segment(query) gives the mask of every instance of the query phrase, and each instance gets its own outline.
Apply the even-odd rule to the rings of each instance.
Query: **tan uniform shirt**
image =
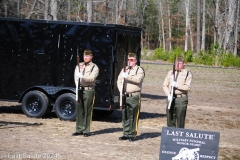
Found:
[[[84,87],[96,86],[95,85],[95,81],[97,77],[99,74],[99,69],[97,65],[91,62],[89,62],[86,66],[83,61],[82,63],[80,63],[84,65],[83,69],[80,69],[80,73],[84,74],[83,75],[83,76],[80,80],[80,85]],[[75,85],[77,85],[79,81],[79,79],[76,75],[77,72],[79,72],[79,68],[77,65],[74,72]]]
[[[141,92],[142,86],[142,82],[144,77],[144,73],[143,69],[139,66],[135,65],[137,66],[135,66],[130,69],[126,70],[127,74],[128,72],[128,77],[126,79],[126,84],[127,82],[126,88],[126,92],[128,93]],[[117,84],[119,90],[120,92],[120,89],[122,85],[123,76],[122,78],[123,68],[118,77]]]
[[[192,75],[190,71],[186,69],[182,69],[182,70],[178,72],[176,70],[175,73],[175,80],[178,84],[178,87],[173,90],[175,90],[174,94],[187,94],[188,90],[189,92],[191,88]],[[163,89],[166,95],[169,95],[171,90],[171,82],[173,81],[172,76],[172,71],[169,71],[164,81],[163,85]],[[177,76],[177,80],[176,78]]]

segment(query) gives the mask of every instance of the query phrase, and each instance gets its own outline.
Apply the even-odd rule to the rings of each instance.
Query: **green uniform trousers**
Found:
[[[76,107],[76,132],[81,133],[90,133],[91,124],[92,120],[92,115],[94,102],[95,96],[95,90],[93,89],[91,90],[79,90],[79,102],[77,102]]]
[[[184,97],[178,98],[178,97],[173,99],[170,110],[168,110],[168,102],[167,105],[166,109],[167,117],[167,125],[168,127],[183,128],[185,127],[185,120],[187,108],[188,101],[188,97],[186,96]]]
[[[137,134],[138,128],[138,124],[140,112],[141,102],[141,96],[140,94],[132,97],[126,97],[126,101],[124,107],[124,109],[122,111],[122,120],[123,132],[123,136],[130,137],[135,137]]]

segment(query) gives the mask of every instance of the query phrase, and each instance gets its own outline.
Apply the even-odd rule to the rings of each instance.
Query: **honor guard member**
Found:
[[[184,68],[185,63],[183,57],[178,57],[176,58],[175,69],[175,75],[174,79],[172,79],[173,71],[169,71],[164,81],[163,85],[163,89],[166,95],[168,96],[167,101],[169,101],[171,89],[171,87],[174,87],[173,92],[174,90],[173,98],[170,109],[168,111],[168,103],[166,108],[167,118],[167,126],[169,127],[184,128],[185,126],[185,120],[188,102],[188,92],[189,92],[191,88],[192,74],[189,70]]]
[[[126,82],[126,91],[125,95],[126,97],[126,101],[124,102],[124,106],[122,110],[122,116],[123,136],[118,138],[120,139],[118,140],[125,140],[134,141],[137,134],[139,117],[141,104],[141,92],[143,79],[145,75],[143,68],[137,65],[137,58],[135,53],[129,53],[128,56],[128,66],[126,66],[125,73],[123,68],[118,77],[117,84],[119,90],[121,93],[121,88],[123,84],[123,78],[125,78]]]
[[[79,86],[78,93],[78,100],[76,103],[76,132],[71,135],[75,136],[80,135],[84,135],[84,137],[86,137],[90,136],[90,129],[92,120],[92,116],[93,108],[95,97],[95,81],[99,73],[99,70],[97,65],[92,62],[93,54],[91,50],[86,49],[84,52],[84,62],[80,63],[79,62],[79,66],[77,65],[75,69],[74,76],[76,86]]]

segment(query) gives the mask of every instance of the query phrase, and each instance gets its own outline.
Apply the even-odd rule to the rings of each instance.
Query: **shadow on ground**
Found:
[[[21,127],[34,126],[38,126],[43,124],[41,123],[35,123],[21,122],[14,122],[0,121],[0,129],[12,128]]]
[[[0,114],[4,113],[19,114],[24,114],[21,108],[21,105],[16,105],[18,106],[0,106]],[[43,119],[47,119],[58,118],[55,113],[50,111],[52,109],[48,110],[46,114],[41,118]]]
[[[109,116],[102,117],[104,116],[99,116],[93,115],[92,120],[95,121],[102,121],[107,122],[118,123],[122,121],[122,111],[120,110],[116,110]],[[0,109],[0,114],[5,113],[22,114],[24,114],[21,109],[21,106],[1,106]],[[167,115],[165,114],[153,113],[145,112],[141,112],[140,115],[139,119],[148,119],[155,118],[164,117]],[[50,112],[49,110],[49,112],[45,114],[42,118],[43,119],[49,119],[58,118],[54,112]]]
[[[118,123],[122,121],[122,111],[120,110],[115,110],[111,115],[107,117],[93,116],[93,121],[102,121],[109,122]],[[153,113],[145,112],[141,112],[139,118],[140,119],[150,119],[155,118],[166,117],[166,114]]]
[[[105,134],[117,132],[122,132],[122,128],[108,128],[100,130],[90,133],[93,135]]]
[[[0,106],[0,114],[3,113],[12,113],[19,114],[23,114],[22,109],[21,111],[21,106],[19,105],[15,105],[17,106]]]
[[[153,94],[141,93],[141,97],[143,98],[154,99],[166,99],[166,96],[155,95]]]
[[[136,140],[141,140],[146,139],[153,138],[161,136],[161,131],[160,133],[161,128],[160,130],[159,128],[159,132],[156,132],[144,133],[136,137]]]

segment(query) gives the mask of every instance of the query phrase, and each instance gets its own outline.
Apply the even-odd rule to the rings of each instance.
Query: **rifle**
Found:
[[[173,98],[175,98],[173,96],[174,92],[174,88],[175,87],[171,86],[171,90],[170,97],[171,97],[169,101],[168,102],[168,110],[170,110]],[[176,57],[174,56],[173,70],[172,79],[173,81],[175,78],[175,65]]]
[[[78,46],[77,48],[77,55],[76,59],[77,61],[77,65],[80,73],[80,65],[79,67],[80,59],[78,53]],[[78,102],[78,89],[79,81],[76,85],[76,102]]]
[[[122,80],[122,85],[120,91],[120,109],[123,109],[124,108],[124,104],[126,99],[125,91],[126,93],[126,81],[124,77]],[[123,68],[123,72],[126,72],[127,60],[126,62],[125,53],[124,55]]]

